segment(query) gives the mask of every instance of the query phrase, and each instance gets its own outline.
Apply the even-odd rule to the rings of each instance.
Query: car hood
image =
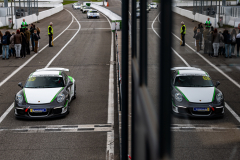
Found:
[[[62,90],[62,87],[58,88],[24,88],[25,96],[27,100],[27,103],[32,104],[43,104],[50,103],[54,98],[58,92]]]
[[[215,94],[215,88],[213,87],[177,87],[179,91],[180,90],[182,92],[189,101],[189,102],[198,103],[207,103],[212,102],[214,94]]]

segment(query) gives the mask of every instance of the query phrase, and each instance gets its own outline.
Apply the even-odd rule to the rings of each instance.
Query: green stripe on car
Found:
[[[215,92],[216,88],[214,86],[214,91],[212,101],[213,103],[215,96]]]
[[[51,101],[52,103],[54,101],[57,96],[64,88],[63,86],[54,97]]]
[[[68,100],[66,100],[66,104],[63,106],[66,107],[67,106]]]
[[[184,97],[187,101],[189,101],[186,96],[182,93],[180,89],[178,89],[175,85],[175,87]]]
[[[73,82],[73,78],[70,76],[68,76],[71,81],[72,82]]]
[[[61,71],[59,71],[59,75],[61,75]]]
[[[28,103],[25,92],[24,88],[23,91],[26,104],[27,103]]]

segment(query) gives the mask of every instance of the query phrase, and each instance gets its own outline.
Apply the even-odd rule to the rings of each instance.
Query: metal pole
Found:
[[[129,8],[129,0],[125,0],[123,1],[122,2],[122,135],[122,143],[121,147],[122,153],[122,160],[128,160],[128,80],[129,74],[128,68],[129,62],[128,47],[129,43],[128,30],[129,12],[128,14]]]
[[[12,21],[11,28],[13,28],[13,6],[12,3],[13,5],[12,0],[11,1],[11,13]]]
[[[171,0],[164,0],[162,1],[161,2],[161,12],[164,14],[161,14],[161,21],[165,23],[161,25],[161,39],[160,44],[159,65],[160,63],[159,75],[160,75],[158,91],[159,91],[159,124],[158,122],[160,134],[159,135],[160,157],[160,159],[171,159],[171,128],[170,130],[171,124],[171,107],[168,106],[172,106],[171,101],[171,92],[169,88],[171,87],[170,81],[171,77],[171,73],[170,71],[172,59],[172,53],[171,49],[172,43],[172,2]],[[179,27],[181,27],[180,25],[179,23]],[[164,54],[167,53],[169,54]]]
[[[20,14],[20,19],[21,17],[21,4],[20,0],[19,0],[19,4]]]
[[[24,3],[24,16],[26,16],[25,13],[25,0],[23,1]]]
[[[35,0],[34,1],[34,13],[36,13],[36,11]]]
[[[8,0],[4,0],[4,7],[8,7]]]

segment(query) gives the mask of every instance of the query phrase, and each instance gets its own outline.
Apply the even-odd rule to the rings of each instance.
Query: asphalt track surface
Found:
[[[68,159],[99,160],[106,159],[107,137],[107,132],[114,130],[116,136],[114,141],[115,151],[115,159],[119,158],[118,129],[118,123],[114,126],[111,124],[107,124],[108,116],[108,99],[109,77],[109,72],[111,48],[111,33],[110,26],[107,19],[101,15],[99,19],[87,19],[86,15],[77,10],[73,10],[70,5],[66,5],[62,11],[50,17],[40,21],[38,25],[41,29],[41,37],[39,50],[44,49],[37,55],[32,54],[24,59],[18,59],[12,58],[9,60],[1,61],[0,66],[0,83],[9,76],[18,68],[31,58],[35,56],[32,60],[0,86],[0,115],[1,117],[13,102],[14,96],[20,89],[17,85],[18,82],[25,82],[28,76],[37,69],[44,68],[55,55],[60,53],[48,67],[62,67],[71,69],[69,75],[75,78],[77,86],[77,98],[72,102],[70,114],[63,118],[48,120],[16,120],[12,109],[0,123],[0,151],[1,159]],[[49,22],[53,22],[54,38],[61,34],[58,38],[54,40],[54,47],[50,48],[48,47],[44,48],[48,43],[47,29]],[[69,10],[76,18],[80,25],[76,21],[67,10]],[[72,38],[80,27],[80,30],[72,40]]]

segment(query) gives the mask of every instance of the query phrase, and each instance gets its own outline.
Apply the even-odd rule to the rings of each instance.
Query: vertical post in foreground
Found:
[[[129,0],[123,0],[122,3],[122,104],[122,136],[122,143],[121,147],[122,153],[122,160],[128,160],[128,76],[129,78],[128,69],[129,68],[128,65],[129,61],[128,54],[129,37],[128,36],[128,26],[129,12]]]
[[[170,72],[172,57],[172,52],[171,48],[172,42],[172,0],[163,0],[165,1],[161,1],[161,21],[162,23],[160,31],[161,31],[160,47],[159,62],[160,66],[159,73],[160,82],[158,83],[159,85],[158,92],[159,90],[159,124],[158,122],[159,128],[159,137],[160,155],[160,159],[171,159],[171,104],[171,93],[170,88],[171,70]],[[180,30],[181,24],[179,24],[179,32]]]

